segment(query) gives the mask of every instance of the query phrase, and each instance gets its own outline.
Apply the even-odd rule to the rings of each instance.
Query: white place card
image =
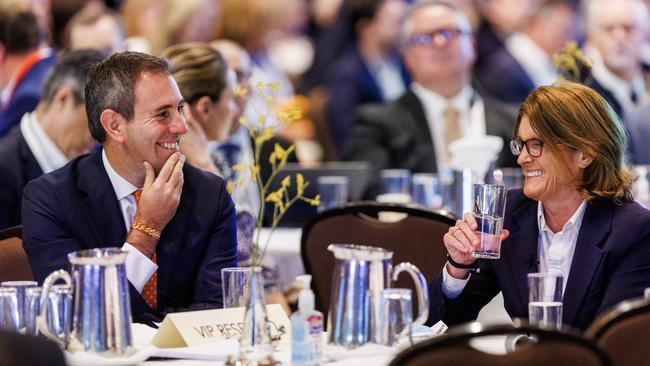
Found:
[[[228,339],[238,339],[241,335],[243,329],[244,307],[234,308],[173,313],[167,314],[153,338],[152,344],[160,348],[166,348],[185,347],[217,342]],[[272,337],[280,337],[280,345],[290,345],[291,339],[291,325],[289,319],[280,304],[267,305],[267,312]]]

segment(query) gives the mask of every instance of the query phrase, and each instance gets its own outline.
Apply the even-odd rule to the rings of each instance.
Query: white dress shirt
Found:
[[[105,151],[102,149],[102,158],[103,164],[115,193],[120,206],[127,233],[129,232],[135,216],[136,210],[136,206],[135,197],[131,194],[139,188],[135,186],[119,175],[112,167],[107,158]],[[133,286],[140,292],[152,275],[157,271],[158,265],[141,252],[130,244],[125,242],[122,249],[128,252],[125,265],[127,277]]]
[[[558,74],[557,70],[553,64],[551,57],[542,49],[536,44],[526,35],[522,33],[515,33],[506,39],[505,46],[507,50],[520,65],[531,79],[536,87],[546,85],[550,85],[556,81]]]
[[[595,80],[599,82],[603,87],[612,93],[614,97],[620,104],[623,110],[628,110],[636,105],[642,104],[646,102],[646,84],[642,75],[637,75],[631,83],[626,80],[622,79],[610,72],[603,62],[602,56],[598,50],[590,46],[586,46],[585,52],[594,62],[592,68],[592,74]],[[635,104],[631,98],[632,92],[636,93],[637,99]]]
[[[565,290],[577,242],[578,236],[586,208],[586,203],[584,200],[582,203],[563,227],[561,231],[554,233],[546,224],[543,211],[543,206],[541,202],[538,203],[537,217],[539,234],[538,239],[538,248],[539,272],[558,272],[562,274],[563,278],[563,292]],[[448,262],[443,269],[443,278],[442,291],[447,298],[454,299],[458,297],[462,292],[470,278],[472,273],[465,279],[458,279],[450,276],[447,269]]]
[[[67,158],[51,139],[43,129],[36,117],[36,112],[28,112],[23,115],[19,127],[24,138],[28,146],[44,174],[46,174],[63,166],[68,162]]]
[[[451,107],[457,109],[459,113],[458,117],[461,137],[465,137],[482,136],[486,134],[486,125],[484,107],[483,101],[477,93],[468,85],[463,88],[458,94],[450,99],[448,99],[416,83],[412,83],[411,89],[416,95],[422,103],[433,141],[438,171],[441,172],[449,168],[447,159],[448,153],[448,147],[445,141],[445,130],[446,126],[443,114],[446,108]]]
[[[391,59],[387,59],[373,65],[370,65],[370,70],[376,80],[383,97],[384,101],[389,101],[394,100],[401,96],[405,91],[405,86],[403,81],[399,64],[395,62]]]

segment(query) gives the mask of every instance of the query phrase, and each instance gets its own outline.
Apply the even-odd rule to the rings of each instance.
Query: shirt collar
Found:
[[[468,110],[473,101],[474,96],[474,92],[470,85],[465,85],[461,90],[461,91],[451,98],[448,99],[441,95],[424,87],[416,82],[412,82],[411,88],[416,95],[421,99],[424,105],[435,106],[436,108],[443,109],[448,106],[452,106],[460,110]]]
[[[20,124],[20,130],[29,148],[44,174],[48,173],[61,167],[67,163],[68,159],[42,128],[36,116],[36,112],[28,112],[23,115]]]
[[[583,200],[579,207],[565,224],[561,231],[562,232],[567,232],[569,229],[575,232],[579,231],[586,208],[586,202],[587,201]],[[545,231],[552,233],[551,229],[546,225],[543,208],[543,205],[541,201],[538,202],[537,216],[539,232],[541,233]]]
[[[139,189],[139,188],[135,186],[119,175],[113,168],[108,160],[104,149],[102,149],[102,158],[103,164],[115,193],[118,200],[119,201],[130,196],[133,192]]]

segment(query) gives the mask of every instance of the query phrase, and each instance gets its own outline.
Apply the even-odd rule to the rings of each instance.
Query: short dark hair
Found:
[[[9,1],[3,0],[0,4],[0,41],[8,53],[17,54],[23,53],[37,49],[43,38],[43,31],[38,23],[36,16],[28,6],[16,1]]]
[[[372,20],[375,16],[380,6],[385,0],[349,0],[344,3],[344,9],[350,28],[356,36],[357,33],[357,23],[362,20]]]
[[[92,67],[88,75],[88,80],[85,90],[86,111],[88,118],[89,128],[93,137],[100,143],[104,142],[107,136],[101,124],[100,117],[104,110],[110,109],[118,113],[127,120],[132,120],[134,112],[134,95],[135,85],[143,73],[162,74],[171,75],[168,63],[164,59],[142,53],[128,51],[111,55],[96,65]]]
[[[47,105],[51,103],[57,91],[63,85],[72,86],[74,94],[76,104],[85,103],[84,93],[88,72],[91,66],[103,60],[107,55],[99,50],[83,49],[79,50],[73,50],[65,51],[57,56],[57,61],[54,67],[48,73],[43,89],[41,101]]]

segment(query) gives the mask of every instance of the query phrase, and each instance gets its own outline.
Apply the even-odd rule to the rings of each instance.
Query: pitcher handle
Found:
[[[396,281],[400,273],[405,271],[410,274],[416,286],[416,290],[418,299],[418,315],[413,324],[418,325],[422,325],[427,321],[429,313],[429,297],[428,286],[425,278],[421,271],[414,265],[408,262],[403,262],[395,266],[392,272],[392,282]]]
[[[47,318],[48,301],[49,293],[53,285],[60,279],[64,280],[67,286],[72,287],[72,279],[68,272],[64,270],[58,270],[49,274],[43,283],[41,296],[40,299],[40,311],[37,318],[38,330],[42,334],[54,341],[63,349],[65,349],[67,345],[55,334],[51,331],[48,325]]]

